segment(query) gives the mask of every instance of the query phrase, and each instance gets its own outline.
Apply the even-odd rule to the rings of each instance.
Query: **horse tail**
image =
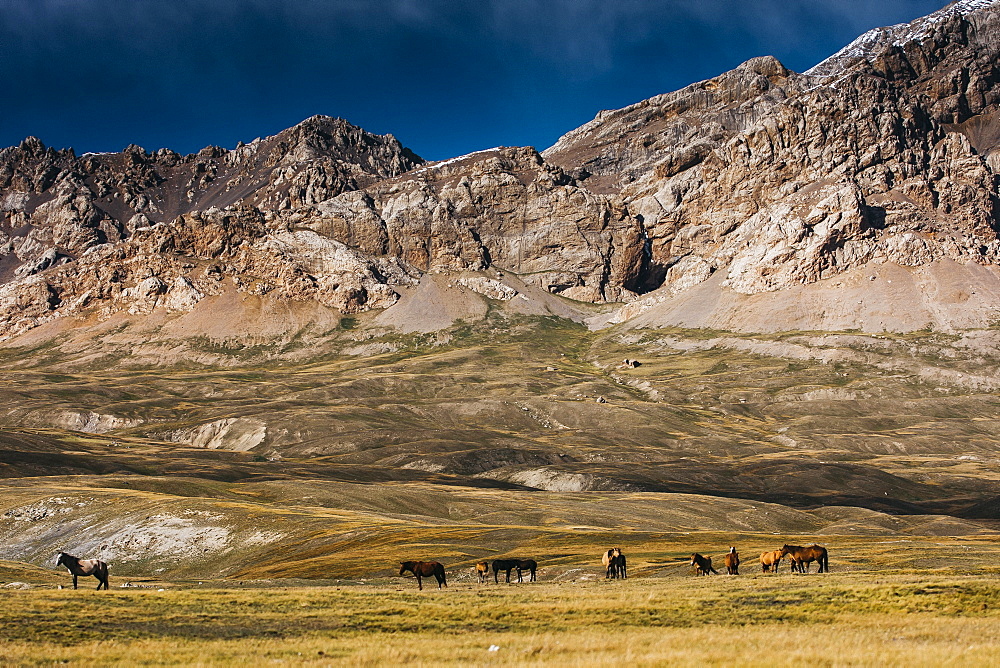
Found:
[[[106,562],[98,560],[96,564],[95,571],[94,573],[99,582],[97,589],[100,590],[102,584],[106,591],[109,587],[109,581],[108,566]]]
[[[827,549],[823,548],[820,555],[819,561],[821,568],[821,572],[829,572],[828,555]]]

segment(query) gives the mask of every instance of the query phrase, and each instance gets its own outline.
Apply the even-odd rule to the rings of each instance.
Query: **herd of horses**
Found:
[[[816,544],[805,547],[786,544],[778,550],[765,552],[760,555],[760,562],[763,573],[777,573],[781,560],[787,557],[792,572],[807,573],[813,561],[817,562],[818,568],[817,573],[829,572],[828,553],[826,548]],[[691,556],[690,564],[695,570],[695,575],[719,574],[712,565],[712,558],[694,552]],[[739,569],[740,559],[735,547],[730,547],[730,551],[723,558],[727,573],[731,575],[739,575]]]
[[[807,573],[813,561],[818,563],[817,573],[829,572],[827,548],[815,544],[807,547],[785,544],[782,549],[761,553],[760,560],[763,573],[777,573],[780,562],[787,557],[792,572]],[[492,570],[494,583],[499,583],[499,575],[504,572],[506,584],[511,582],[511,571],[517,570],[517,582],[523,582],[522,572],[530,571],[529,581],[536,581],[537,562],[533,559],[519,559],[507,558],[490,561],[480,561],[475,564],[474,569],[480,583],[486,583]],[[447,586],[443,565],[438,562],[407,561],[401,563],[400,576],[409,570],[417,577],[418,589],[422,589],[421,578],[433,574],[437,577],[439,588]],[[627,579],[627,560],[621,549],[616,547],[604,551],[600,557],[606,570],[606,579]],[[690,556],[690,566],[695,569],[695,575],[719,574],[713,566],[711,557],[695,553]],[[739,575],[740,557],[734,545],[722,558],[728,575]]]
[[[808,573],[813,560],[818,564],[818,573],[829,572],[827,548],[816,544],[806,547],[785,544],[778,550],[765,552],[760,555],[762,573],[777,573],[781,560],[787,557],[792,572]],[[480,583],[486,583],[492,570],[495,583],[499,584],[500,573],[504,573],[506,583],[511,583],[511,572],[516,570],[518,583],[523,582],[523,572],[529,572],[529,582],[536,581],[537,562],[533,559],[504,558],[492,561],[478,561],[474,568]],[[73,588],[77,589],[79,576],[93,576],[98,579],[97,589],[108,589],[108,564],[100,560],[85,560],[60,551],[56,564],[65,566],[73,576]],[[416,577],[418,589],[422,591],[422,578],[434,576],[440,588],[447,586],[445,567],[438,561],[402,561],[400,565],[399,576],[409,572]],[[615,547],[602,552],[602,563],[606,570],[606,579],[627,579],[627,561],[622,549]],[[695,575],[719,574],[712,564],[712,557],[694,553],[690,559],[690,566],[695,569]],[[735,547],[731,547],[722,560],[729,575],[739,575],[740,558]]]

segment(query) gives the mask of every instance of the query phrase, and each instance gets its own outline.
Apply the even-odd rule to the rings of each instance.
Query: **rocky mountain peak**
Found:
[[[935,319],[950,327],[957,311],[938,308],[943,295],[972,293],[932,284],[935,267],[980,267],[997,281],[995,305],[987,299],[961,322],[985,324],[1000,312],[1000,1],[964,0],[910,24],[873,31],[803,75],[790,71],[772,56],[754,58],[719,76],[615,110],[603,111],[540,154],[532,148],[499,147],[427,164],[389,135],[373,135],[339,118],[317,115],[279,133],[228,150],[213,145],[189,156],[131,146],[119,153],[82,155],[49,149],[34,137],[0,152],[0,326],[8,337],[57,317],[192,309],[203,299],[229,291],[283,300],[312,302],[343,312],[388,308],[425,274],[487,273],[462,285],[485,285],[505,273],[518,275],[519,285],[586,302],[626,301],[616,320],[639,317],[645,324],[682,323],[738,329],[751,321],[777,328],[803,328],[801,317],[752,319],[746,315],[778,294],[793,300],[811,285],[842,285],[841,277],[895,265],[925,277],[911,281],[919,327]],[[860,314],[845,313],[836,289],[810,301],[808,327],[852,327],[885,321],[863,312],[879,300],[856,300]],[[517,289],[490,284],[488,298],[512,299]]]
[[[947,41],[956,35],[965,36],[963,24],[973,22],[979,23],[991,21],[994,17],[990,17],[1000,6],[999,0],[958,0],[937,11],[908,23],[876,28],[864,33],[842,49],[819,63],[804,73],[811,76],[828,77],[837,76],[860,61],[871,61],[883,52],[894,47],[904,48],[907,44],[931,41]],[[977,31],[985,37],[981,26]]]

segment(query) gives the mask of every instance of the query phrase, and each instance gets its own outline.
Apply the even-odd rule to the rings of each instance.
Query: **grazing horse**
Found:
[[[495,583],[498,583],[498,577],[500,572],[505,572],[505,582],[510,584],[510,574],[512,570],[517,569],[518,582],[523,582],[522,575],[522,571],[526,570],[530,571],[530,581],[536,580],[537,563],[531,559],[499,559],[493,561],[492,566],[494,574]]]
[[[711,557],[706,557],[694,552],[691,556],[690,565],[696,568],[696,575],[707,575],[710,573],[719,574],[712,566],[712,561]]]
[[[103,587],[106,591],[108,588],[108,566],[105,562],[98,560],[89,560],[81,559],[60,551],[56,566],[61,565],[65,566],[73,576],[73,588],[78,589],[78,577],[92,575],[100,581],[96,589],[99,590]]]
[[[626,578],[626,558],[619,548],[611,548],[602,554],[602,562],[606,569],[606,579]]]
[[[738,568],[740,561],[736,548],[732,546],[724,558],[724,562],[729,575],[739,575]]]
[[[475,564],[475,570],[478,576],[480,584],[482,584],[486,582],[490,569],[489,562],[485,561],[480,561]]]
[[[422,591],[422,585],[421,578],[433,575],[437,580],[440,589],[443,586],[447,586],[445,571],[443,565],[438,562],[432,561],[428,562],[420,561],[405,561],[401,563],[399,574],[401,577],[407,571],[413,572],[418,582],[418,589]]]
[[[788,555],[793,571],[798,570],[799,572],[808,573],[809,566],[813,561],[817,561],[818,565],[818,573],[829,572],[827,548],[815,544],[807,547],[795,546],[786,544],[781,548],[780,552],[782,556]]]
[[[760,555],[760,560],[763,574],[769,572],[773,569],[775,575],[778,571],[778,567],[783,556],[781,550],[775,550],[773,551],[765,552]]]

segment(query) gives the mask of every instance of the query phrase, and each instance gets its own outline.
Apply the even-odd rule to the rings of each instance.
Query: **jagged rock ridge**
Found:
[[[277,135],[228,150],[212,147],[190,156],[130,147],[121,153],[81,156],[45,148],[36,138],[0,152],[0,335],[8,337],[65,314],[189,310],[206,296],[230,290],[291,300],[311,300],[346,313],[392,306],[402,288],[428,273],[504,269],[545,290],[581,301],[633,301],[640,293],[653,293],[620,312],[620,320],[705,285],[740,296],[785,292],[873,264],[922,267],[945,261],[992,267],[1000,265],[998,170],[1000,166],[1000,2],[964,0],[910,24],[872,31],[803,75],[790,71],[772,57],[755,58],[730,72],[595,118],[541,154],[527,148],[493,149],[427,165],[391,137],[374,136],[339,119],[315,117]]]
[[[723,286],[747,295],[809,283],[873,261],[918,266],[943,258],[994,265],[999,263],[996,118],[998,100],[998,11],[996,2],[960,2],[912,25],[879,31],[862,40],[865,49],[848,49],[805,74],[792,73],[771,57],[757,58],[720,77],[613,112],[603,112],[592,122],[568,134],[543,155],[565,168],[589,171],[601,190],[620,193],[630,211],[641,216],[667,290],[679,292],[724,271]]]

